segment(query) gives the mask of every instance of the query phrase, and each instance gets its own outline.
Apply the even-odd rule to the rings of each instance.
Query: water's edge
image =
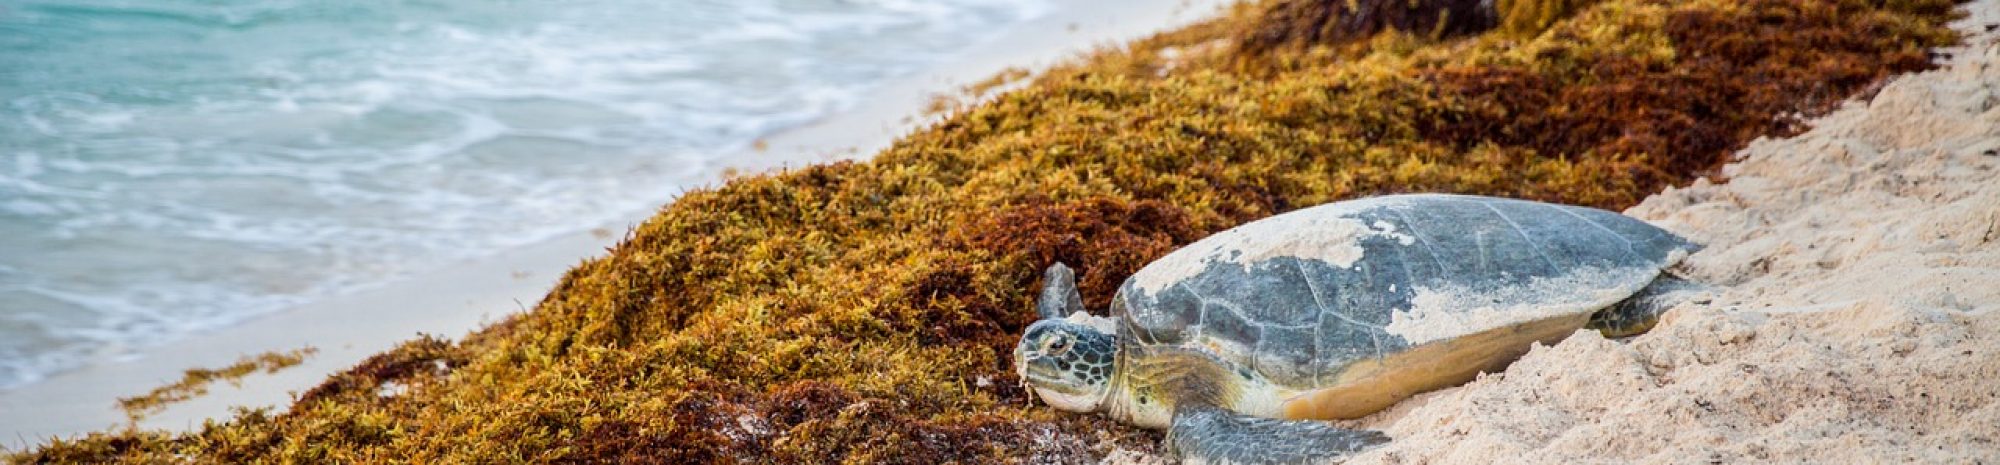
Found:
[[[110,406],[117,397],[133,395],[177,377],[183,368],[224,365],[245,354],[315,345],[321,352],[301,366],[274,375],[252,377],[239,386],[217,386],[212,394],[175,406],[140,423],[141,427],[180,430],[196,427],[205,419],[226,417],[231,406],[278,406],[330,374],[420,332],[453,337],[534,305],[565,269],[615,243],[629,227],[652,212],[650,207],[581,231],[364,290],[293,307],[246,323],[157,347],[139,361],[102,361],[0,395],[0,445],[19,447],[54,436],[67,436],[123,423],[123,415]],[[917,117],[934,96],[1016,66],[1038,68],[1101,45],[1127,40],[1208,17],[1228,1],[1115,0],[1061,5],[1041,17],[1012,26],[997,36],[921,73],[885,82],[851,109],[763,139],[763,150],[742,149],[730,157],[736,168],[748,171],[870,156],[924,120]],[[719,178],[720,165],[702,174],[710,183]]]
[[[422,4],[377,0],[331,3],[260,0],[124,2],[120,0],[23,0],[0,8],[0,194],[0,278],[0,390],[86,364],[140,358],[161,344],[239,324],[276,311],[356,292],[594,227],[628,221],[737,160],[753,140],[853,108],[874,87],[940,62],[1046,10],[1045,1],[980,0],[833,2],[815,0],[502,2],[445,1]]]

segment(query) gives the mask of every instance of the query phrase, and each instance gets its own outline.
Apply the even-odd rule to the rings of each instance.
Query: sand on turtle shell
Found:
[[[1707,304],[1684,304],[1671,311],[1651,333],[1616,342],[1583,331],[1552,347],[1537,347],[1503,373],[1423,396],[1349,425],[1384,430],[1395,441],[1354,457],[1355,464],[1560,463],[1994,463],[2000,460],[2000,34],[1986,28],[2000,22],[2000,2],[1984,0],[1963,6],[1971,15],[1954,25],[1968,34],[1965,46],[1941,51],[1949,56],[1939,70],[1897,77],[1869,102],[1851,102],[1795,138],[1754,141],[1725,172],[1726,184],[1702,182],[1658,194],[1626,212],[1706,244],[1676,271],[1694,279],[1723,285]]]

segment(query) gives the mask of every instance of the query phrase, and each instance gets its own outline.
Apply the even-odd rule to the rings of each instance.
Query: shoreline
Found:
[[[198,428],[205,419],[229,419],[232,406],[282,408],[296,394],[376,353],[423,332],[453,339],[535,305],[569,267],[598,255],[624,237],[624,231],[651,215],[652,211],[634,212],[628,222],[600,225],[540,243],[450,265],[381,286],[327,298],[260,317],[233,326],[150,348],[134,360],[97,362],[0,393],[0,450],[21,448],[126,424],[115,401],[179,379],[184,369],[222,367],[246,355],[314,346],[320,351],[300,365],[272,374],[253,374],[237,385],[218,383],[206,395],[172,405],[138,423],[141,428],[179,431]],[[867,159],[900,136],[936,118],[924,110],[937,95],[957,96],[960,88],[1011,68],[1039,70],[1090,50],[1209,18],[1231,0],[1117,0],[1084,4],[1061,4],[1044,16],[1011,26],[1009,30],[923,72],[881,83],[855,107],[760,140],[760,148],[733,153],[726,169],[749,173],[847,159]],[[710,184],[722,180],[723,166],[706,175]]]

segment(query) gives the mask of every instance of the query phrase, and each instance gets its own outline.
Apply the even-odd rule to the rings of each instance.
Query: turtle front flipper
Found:
[[[1305,420],[1284,420],[1243,415],[1210,406],[1184,406],[1176,411],[1165,442],[1166,450],[1178,456],[1183,464],[1225,464],[1258,465],[1333,464],[1342,462],[1353,454],[1388,441],[1387,436],[1377,431],[1343,429],[1324,422]]]
[[[1045,270],[1043,288],[1037,303],[1039,317],[1043,319],[1061,319],[1084,309],[1080,293],[1075,284],[1075,275],[1072,269],[1059,262],[1052,265]]]

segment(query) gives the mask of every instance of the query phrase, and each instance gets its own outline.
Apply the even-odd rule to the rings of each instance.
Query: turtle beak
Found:
[[[1019,379],[1019,384],[1021,388],[1026,394],[1026,405],[1029,407],[1033,407],[1038,399],[1039,393],[1026,379],[1024,376]]]
[[[1015,372],[1019,385],[1026,393],[1028,406],[1032,407],[1039,398],[1039,392],[1030,381],[1029,371],[1031,366],[1030,359],[1031,355],[1026,344],[1018,344],[1014,352]]]
[[[1074,412],[1093,412],[1101,402],[1104,394],[1073,383],[1071,373],[1056,366],[1053,358],[1045,357],[1037,357],[1033,360],[1022,364],[1020,374],[1024,387],[1030,394],[1030,405],[1037,401],[1055,409]]]
[[[1031,408],[1034,404],[1038,394],[1029,381],[1027,371],[1026,354],[1022,348],[1017,347],[1014,360],[1016,366],[1015,372],[1018,384],[1026,394],[1027,398],[1027,405]]]
[[[1066,378],[1067,372],[1053,365],[1052,359],[1047,357],[1034,357],[1020,363],[1017,370],[1023,384],[1031,388],[1042,389],[1047,389],[1060,394],[1079,394],[1078,390],[1073,386],[1062,381]],[[1049,382],[1037,384],[1035,380],[1044,380]]]

